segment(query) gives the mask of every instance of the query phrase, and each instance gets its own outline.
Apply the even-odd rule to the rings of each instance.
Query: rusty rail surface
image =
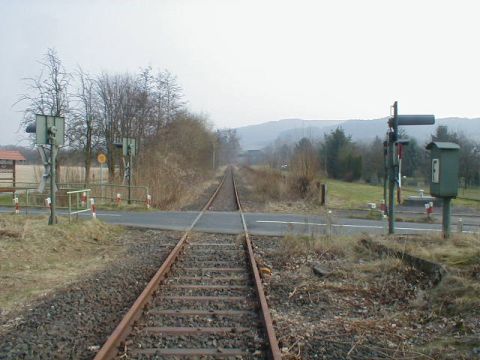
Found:
[[[94,358],[94,360],[104,360],[114,358],[118,352],[118,349],[130,332],[134,322],[140,317],[143,310],[149,301],[162,280],[163,280],[185,245],[188,236],[195,225],[203,214],[210,206],[216,197],[227,176],[226,172],[219,185],[199,214],[171,252],[165,261],[150,281],[127,313]]]
[[[234,244],[197,244],[188,242],[187,239],[195,225],[204,213],[211,206],[231,171],[235,199],[241,218],[245,235],[245,250],[241,252],[248,255],[249,268],[227,266],[218,267],[224,263],[216,261],[216,267],[208,268],[210,261],[204,261],[201,271],[221,271],[230,274],[241,274],[251,271],[253,276],[256,300],[259,304],[258,314],[265,334],[265,356],[270,359],[281,360],[281,355],[275,335],[274,330],[257,265],[254,256],[253,249],[246,224],[234,178],[233,169],[229,168],[226,172],[221,182],[211,197],[151,280],[103,346],[96,355],[95,360],[113,359],[117,357],[122,347],[126,347],[125,341],[130,334],[136,322],[149,307],[148,305],[154,298],[175,301],[203,303],[208,303],[212,301],[221,301],[229,303],[247,302],[251,301],[240,296],[169,296],[161,292],[159,288],[176,261],[180,254],[185,255],[186,244],[201,249],[208,247],[212,248],[222,248],[222,251],[236,251]],[[246,354],[240,349],[196,349],[180,348],[148,349],[134,349],[133,354],[147,356],[151,355],[164,356],[205,356],[220,357],[241,356]],[[227,334],[233,331],[240,333],[248,331],[246,327],[173,327],[152,326],[143,328],[147,334],[176,335]],[[201,310],[189,309],[176,310],[149,309],[153,314],[165,316],[176,316],[180,313],[184,315],[202,316],[212,314],[211,310]],[[222,289],[224,285],[213,284],[207,285],[199,285],[177,284],[169,287],[179,289],[200,289],[211,290]],[[252,313],[248,310],[229,310],[215,310],[216,315],[226,315],[240,318]],[[242,290],[248,286],[230,284],[228,288]],[[182,267],[184,271],[194,271],[200,268]],[[196,279],[184,275],[182,279]],[[228,276],[221,279],[236,279]]]
[[[234,177],[232,176],[234,187],[235,196],[240,214],[245,235],[245,239],[248,250],[249,258],[253,274],[254,274],[255,285],[261,308],[262,321],[263,321],[271,353],[271,358],[275,360],[281,360],[281,353],[278,344],[268,306],[264,292],[261,278],[258,269],[254,255],[251,241],[245,219]]]

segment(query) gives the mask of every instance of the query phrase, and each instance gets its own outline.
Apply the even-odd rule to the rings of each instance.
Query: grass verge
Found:
[[[12,310],[23,305],[48,292],[92,271],[102,268],[108,261],[121,253],[123,249],[116,240],[123,230],[119,227],[105,224],[96,220],[80,221],[69,224],[67,219],[59,218],[60,224],[53,226],[47,226],[47,217],[42,216],[34,217],[7,215],[0,215],[0,308],[2,312]]]
[[[480,315],[480,237],[476,234],[453,234],[448,240],[437,234],[420,236],[397,236],[390,238],[379,238],[380,242],[393,248],[443,265],[447,268],[448,274],[432,292],[431,297],[433,309],[437,314],[450,315],[461,314],[467,311],[476,310],[477,315]]]

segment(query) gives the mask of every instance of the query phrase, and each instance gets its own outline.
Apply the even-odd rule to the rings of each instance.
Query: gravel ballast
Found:
[[[178,232],[127,230],[118,240],[116,246],[126,246],[127,250],[122,257],[112,261],[104,269],[48,295],[20,311],[16,313],[11,313],[1,320],[0,335],[0,359],[91,359],[106,340],[157,270],[182,234]]]
[[[261,328],[259,315],[256,310],[258,301],[252,282],[242,239],[229,235],[195,233],[191,235],[185,250],[173,267],[165,283],[161,285],[147,312],[140,318],[127,341],[128,345],[123,353],[117,354],[135,358],[143,351],[151,352],[187,348],[201,350],[235,351],[239,350],[243,352],[242,359],[257,359],[265,357],[265,339]],[[213,330],[217,328],[228,328],[227,333],[217,333],[191,335],[184,333],[176,335],[160,332],[152,334],[152,329],[163,329],[172,327],[187,328],[191,330],[202,328]],[[176,310],[175,314],[166,315],[165,311]],[[227,271],[232,268],[239,271]],[[157,358],[163,358],[157,354]]]

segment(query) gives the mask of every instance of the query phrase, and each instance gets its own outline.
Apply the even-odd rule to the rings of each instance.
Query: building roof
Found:
[[[18,151],[14,151],[0,150],[0,160],[11,160],[22,161],[26,160],[24,156]]]
[[[431,149],[434,147],[436,147],[440,149],[453,150],[461,149],[459,148],[461,147],[457,144],[449,142],[430,142],[426,147],[426,149],[430,150]]]

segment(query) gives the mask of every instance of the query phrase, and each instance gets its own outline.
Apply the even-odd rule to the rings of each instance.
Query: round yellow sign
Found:
[[[106,162],[107,158],[105,154],[101,153],[97,156],[97,159],[100,164],[104,164]]]

